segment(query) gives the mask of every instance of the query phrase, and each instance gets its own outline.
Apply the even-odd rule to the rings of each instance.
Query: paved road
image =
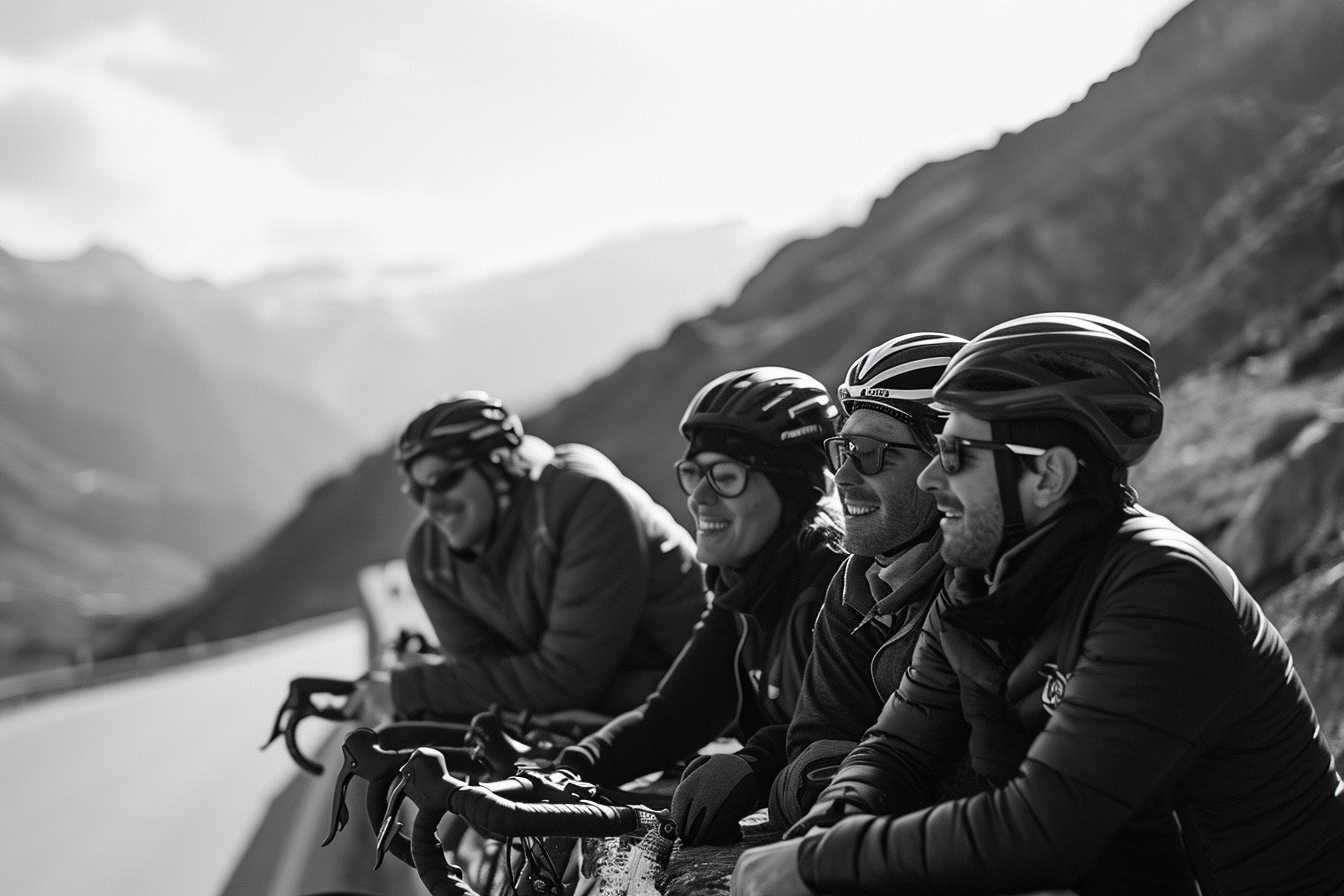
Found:
[[[290,678],[300,675],[355,677],[367,664],[363,624],[351,620],[150,677],[76,692],[0,713],[0,893],[10,896],[210,896],[219,893],[269,802],[296,770],[280,742],[259,752]],[[311,755],[331,723],[309,719],[300,726],[300,741]]]

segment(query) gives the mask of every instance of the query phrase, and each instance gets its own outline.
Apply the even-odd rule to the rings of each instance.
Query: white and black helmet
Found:
[[[480,391],[467,391],[447,396],[415,417],[406,427],[397,442],[394,456],[397,463],[405,469],[418,457],[425,454],[433,454],[452,461],[481,461],[498,463],[502,456],[521,444],[524,433],[519,418],[504,407],[501,402]]]
[[[871,409],[895,418],[910,427],[917,441],[931,457],[936,453],[935,437],[947,416],[946,412],[932,407],[934,386],[966,340],[949,334],[933,332],[916,332],[891,339],[867,351],[852,364],[836,393],[842,412],[848,416],[861,409]]]

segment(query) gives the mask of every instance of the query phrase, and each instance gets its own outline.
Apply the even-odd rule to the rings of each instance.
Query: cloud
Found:
[[[424,197],[407,192],[322,184],[305,174],[279,149],[240,148],[229,141],[212,117],[156,92],[138,76],[154,68],[208,69],[219,62],[212,51],[178,39],[156,20],[140,19],[123,26],[86,33],[62,45],[27,55],[0,55],[0,246],[21,254],[48,257],[72,254],[94,241],[129,250],[163,273],[178,276],[202,274],[220,279],[242,278],[271,267],[340,258],[373,263],[427,255],[447,241],[442,211]]]
[[[64,69],[83,68],[93,70],[150,71],[157,70],[201,70],[213,68],[219,63],[216,53],[204,45],[187,40],[170,32],[156,16],[142,15],[124,24],[93,30],[48,51],[45,55],[50,62]]]
[[[78,178],[87,167],[93,138],[88,122],[76,105],[61,97],[45,95],[36,89],[14,94],[0,105],[0,189],[37,190],[61,190]]]

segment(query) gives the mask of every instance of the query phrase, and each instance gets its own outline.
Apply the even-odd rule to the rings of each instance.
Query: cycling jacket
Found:
[[[812,645],[812,627],[828,583],[844,556],[837,547],[841,533],[827,515],[817,510],[800,532],[781,529],[739,574],[728,575],[713,566],[706,572],[714,597],[669,674],[641,707],[619,717],[578,745],[584,776],[595,783],[615,785],[664,768],[726,732],[746,741],[740,755],[750,763],[761,795],[766,794],[775,775],[784,766],[784,737],[800,691],[804,667]]]
[[[786,824],[799,820],[847,753],[873,724],[888,697],[896,690],[904,674],[928,610],[942,586],[947,568],[940,558],[941,532],[935,528],[922,540],[893,555],[878,558],[850,555],[830,584],[815,629],[813,649],[787,739],[788,772],[777,784],[770,803],[772,816]]]
[[[1203,894],[1338,894],[1344,891],[1344,788],[1284,641],[1226,565],[1170,521],[1136,508],[1100,521],[1076,507],[1004,556],[987,591],[960,575],[959,586],[935,601],[906,677],[874,727],[818,800],[861,812],[806,837],[799,850],[799,871],[810,888],[825,893],[943,892],[992,893],[1070,887],[1081,893],[1188,893],[1197,877]],[[968,743],[975,769],[997,785],[983,794],[930,806],[939,767]]]
[[[446,654],[443,664],[407,668],[392,673],[392,694],[398,712],[410,717],[450,718],[473,714],[494,704],[539,712],[584,708],[614,714],[639,704],[669,668],[706,604],[701,573],[692,539],[669,514],[599,452],[581,445],[563,445],[529,477],[514,481],[510,501],[487,548],[475,558],[453,551],[435,525],[424,519],[412,530],[407,551],[408,571]]]

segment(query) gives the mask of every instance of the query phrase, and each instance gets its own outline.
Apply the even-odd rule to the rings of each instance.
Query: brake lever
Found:
[[[483,712],[472,718],[469,730],[464,738],[463,743],[472,750],[473,755],[489,767],[492,775],[497,778],[505,778],[514,774],[519,760],[526,758],[534,751],[532,746],[514,738],[507,732],[501,719],[495,713]]]
[[[321,693],[347,697],[355,691],[358,682],[340,679],[301,677],[290,681],[288,694],[277,713],[270,736],[262,746],[263,750],[283,734],[288,752],[299,767],[313,775],[321,775],[325,769],[321,764],[304,756],[298,746],[296,732],[299,721],[311,715],[337,721],[346,719],[343,709],[335,707],[318,707],[313,703],[313,695]]]
[[[339,772],[334,790],[330,823],[326,837],[320,845],[324,847],[330,843],[338,832],[344,829],[349,820],[349,811],[346,804],[346,797],[349,785],[355,775],[364,771],[358,754],[362,754],[369,751],[376,746],[376,732],[368,728],[360,728],[348,734],[342,746],[343,762]]]
[[[410,798],[421,812],[438,811],[440,815],[447,809],[451,795],[466,784],[450,775],[444,755],[434,749],[421,747],[414,750],[410,757],[401,768],[389,792],[388,806],[378,836],[378,863],[395,840],[402,826],[396,817],[404,800]]]
[[[396,777],[389,791],[387,807],[378,832],[376,843],[376,857],[374,869],[380,868],[386,854],[398,837],[403,825],[397,818],[406,795],[405,790],[407,783],[406,777],[399,773]]]

